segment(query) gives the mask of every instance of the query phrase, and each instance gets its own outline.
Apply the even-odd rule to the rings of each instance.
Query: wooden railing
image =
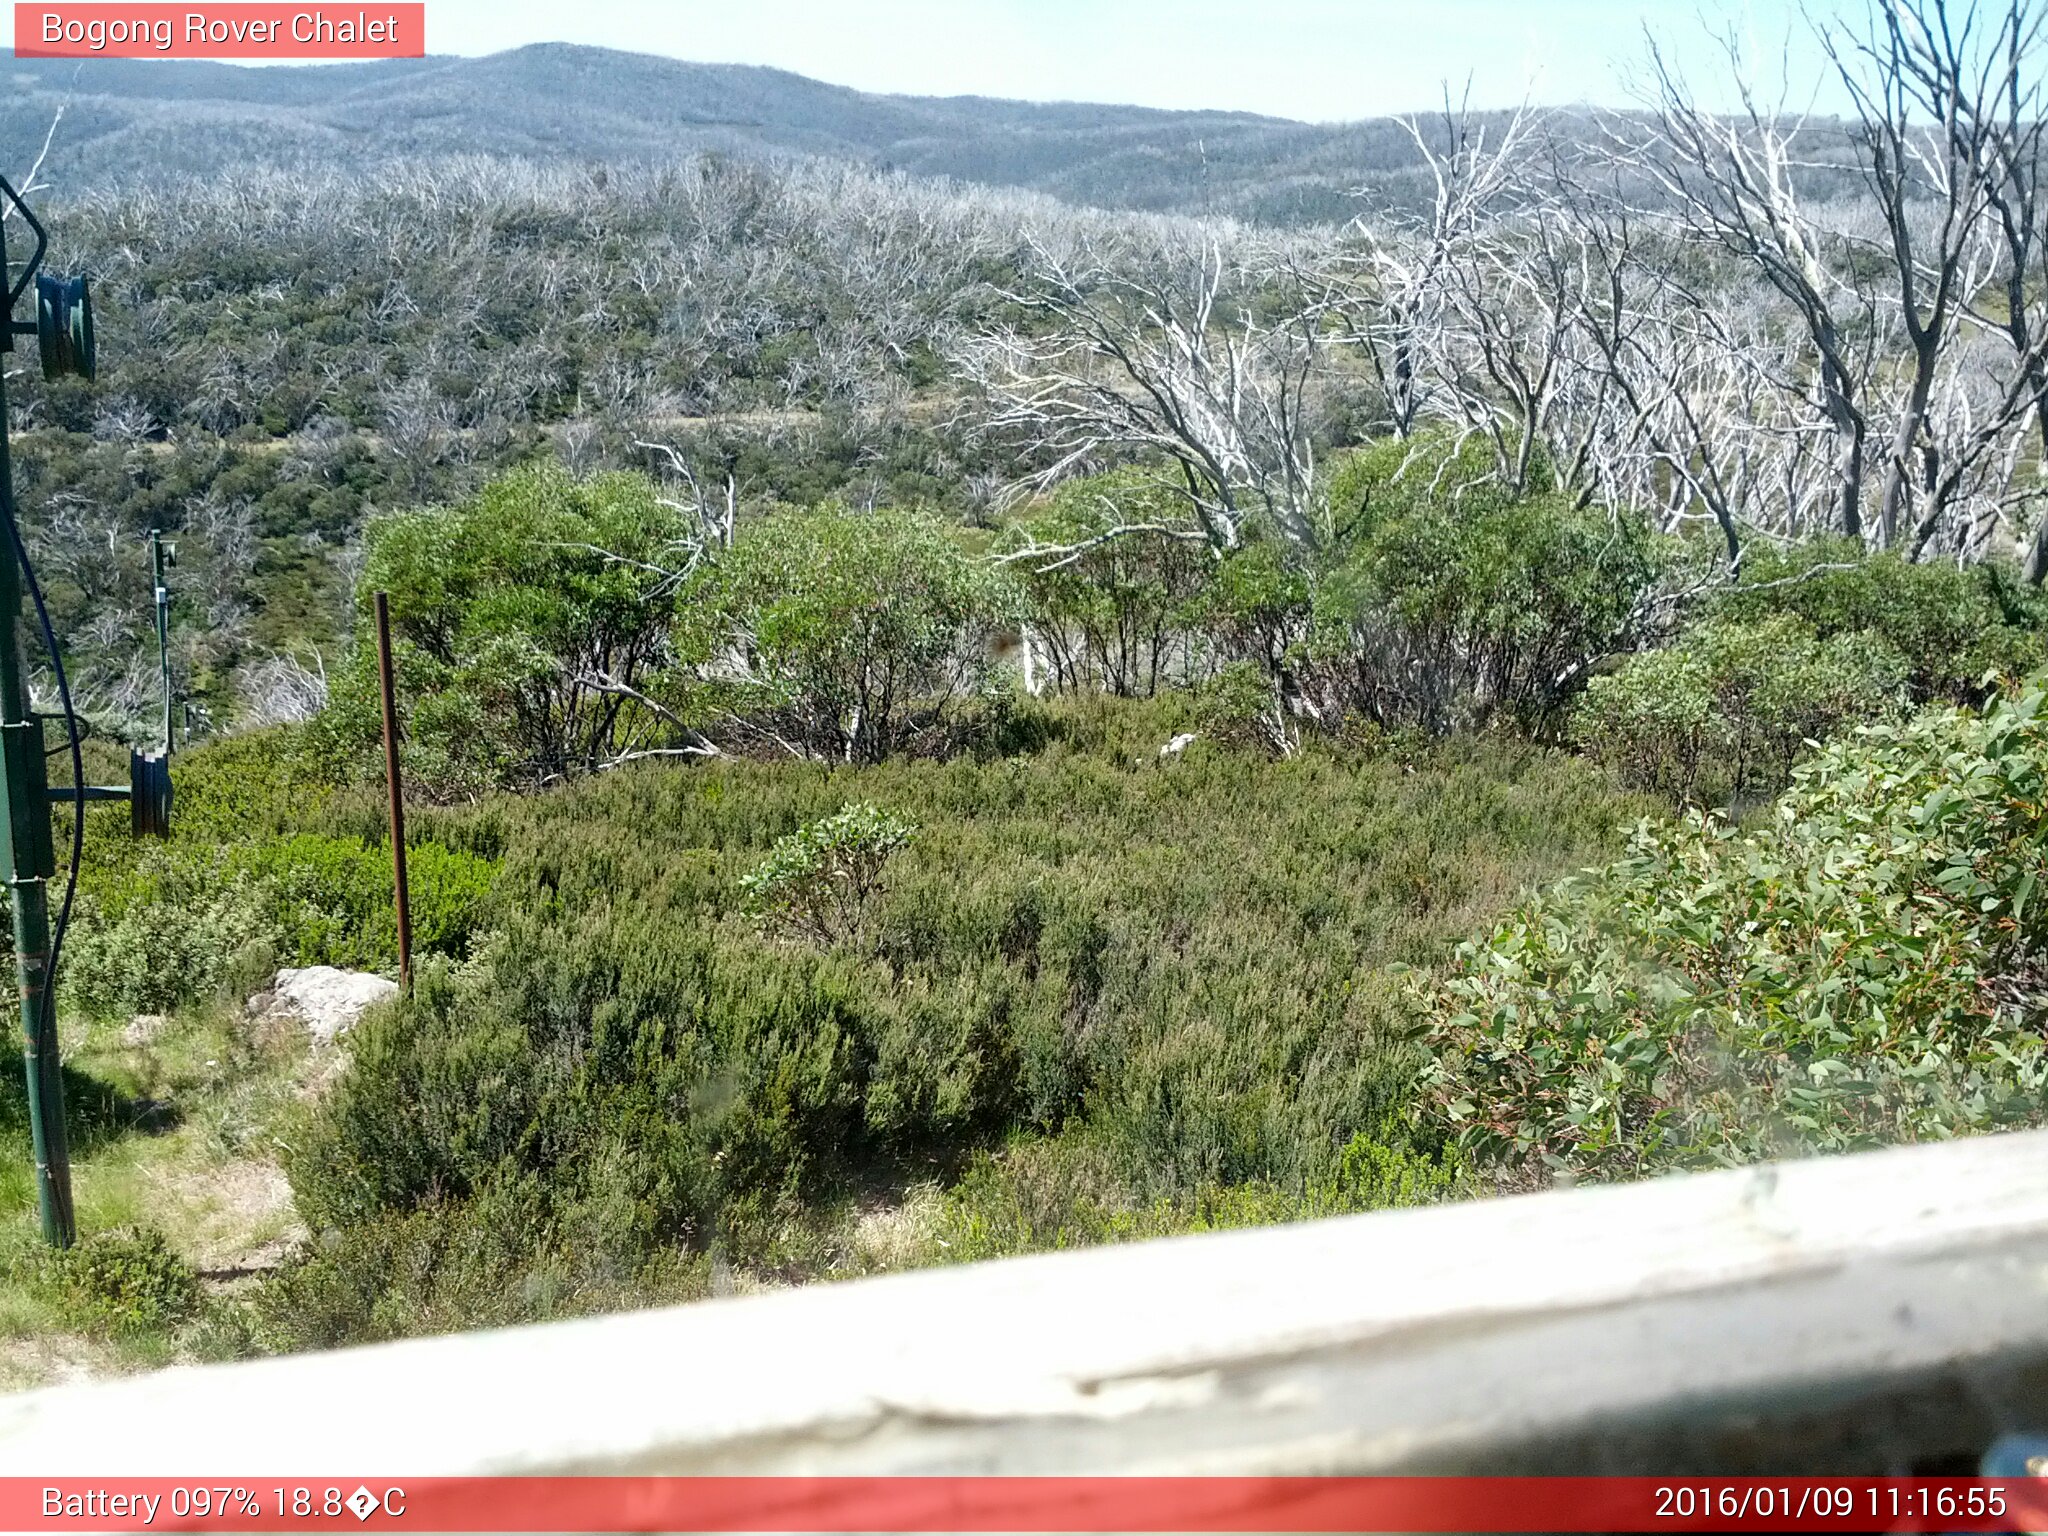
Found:
[[[2000,1431],[2048,1428],[2048,1133],[2028,1133],[1759,1168],[1018,1259],[551,1325],[156,1374],[0,1398],[0,1474],[185,1476],[327,1466],[455,1476],[498,1472],[865,1473],[1569,1471],[1874,1473],[1965,1469]]]

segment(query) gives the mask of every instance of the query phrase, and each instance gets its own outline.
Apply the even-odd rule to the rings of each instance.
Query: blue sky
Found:
[[[560,39],[703,60],[768,64],[867,90],[1125,102],[1173,108],[1231,108],[1313,120],[1338,120],[1427,108],[1440,98],[1442,81],[1472,79],[1475,99],[1486,105],[1624,101],[1616,72],[1638,59],[1646,22],[1697,59],[1700,14],[1733,21],[1775,59],[1789,34],[1795,39],[1792,67],[1802,99],[1821,70],[1797,5],[1781,0],[1466,0],[581,0],[428,0],[429,47],[436,52],[481,53],[530,41]],[[1709,99],[1719,90],[1718,73],[1701,62],[1695,86]]]
[[[1325,122],[1426,109],[1440,100],[1443,82],[1470,82],[1480,105],[1625,103],[1620,74],[1640,59],[1646,23],[1692,62],[1696,89],[1714,105],[1732,104],[1717,57],[1699,47],[1701,15],[1738,27],[1776,67],[1788,38],[1795,105],[1810,99],[1823,66],[1795,0],[427,0],[428,46],[435,53],[482,54],[537,41],[571,41],[703,61],[766,64],[866,90],[1132,103],[1171,108],[1228,108]],[[1857,0],[1810,0],[1825,9]]]

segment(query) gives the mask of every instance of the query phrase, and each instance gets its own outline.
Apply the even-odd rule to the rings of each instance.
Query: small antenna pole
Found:
[[[167,549],[160,528],[152,528],[149,535],[152,561],[156,621],[163,703],[163,752],[167,759],[174,749],[173,712],[173,686],[171,666],[169,617],[170,599],[166,575],[167,565],[175,563],[175,549]]]

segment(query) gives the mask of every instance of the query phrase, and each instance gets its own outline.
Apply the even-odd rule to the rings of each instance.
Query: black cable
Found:
[[[93,739],[93,723],[89,717],[78,717],[79,735],[81,741]],[[47,759],[69,750],[68,742],[55,747],[45,749],[44,755]]]
[[[49,656],[66,725],[73,770],[74,820],[70,862],[64,893],[52,931],[51,950],[45,980],[39,1026],[47,1038],[55,1035],[56,982],[63,943],[69,924],[83,852],[85,788],[79,723],[71,698],[59,648],[33,566],[12,507],[0,506],[0,519],[5,521],[13,553],[35,610],[46,651]]]

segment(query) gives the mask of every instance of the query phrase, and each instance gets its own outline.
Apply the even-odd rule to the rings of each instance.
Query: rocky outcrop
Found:
[[[250,1014],[267,1019],[291,1018],[300,1021],[315,1041],[326,1045],[355,1025],[370,1006],[398,995],[398,984],[382,976],[324,966],[280,970],[272,990],[249,999]]]

